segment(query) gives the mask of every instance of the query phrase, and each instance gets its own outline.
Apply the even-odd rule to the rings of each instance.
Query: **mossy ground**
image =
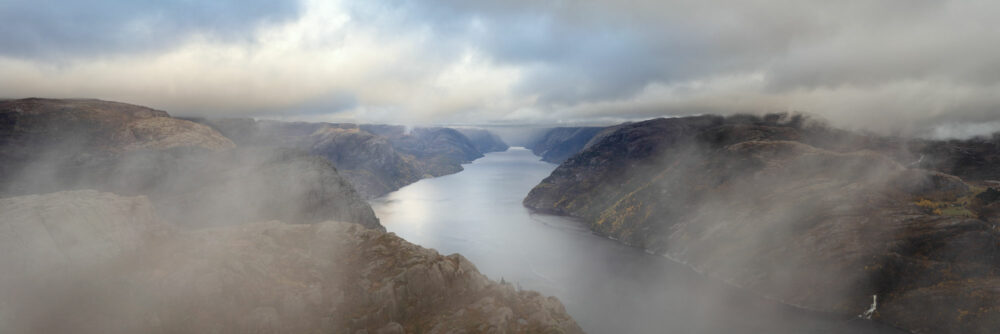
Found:
[[[913,202],[917,206],[925,210],[925,212],[936,215],[954,217],[959,217],[978,218],[978,216],[972,208],[974,206],[977,195],[985,191],[988,188],[972,186],[970,193],[964,196],[958,197],[952,201],[936,201],[924,198],[921,198]]]

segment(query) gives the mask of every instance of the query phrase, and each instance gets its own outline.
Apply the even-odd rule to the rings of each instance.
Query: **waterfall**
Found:
[[[877,307],[877,295],[873,295],[873,301],[869,309],[868,309],[858,316],[858,317],[863,319],[870,320]]]

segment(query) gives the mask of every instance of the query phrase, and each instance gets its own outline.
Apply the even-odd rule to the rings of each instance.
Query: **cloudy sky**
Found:
[[[903,130],[934,127],[939,135],[972,131],[987,132],[1000,127],[1000,2],[993,0],[842,0],[838,1],[682,0],[555,1],[387,0],[294,1],[246,0],[192,1],[188,0],[0,0],[0,97],[90,97],[141,104],[168,111],[176,115],[247,116],[264,118],[421,124],[571,124],[706,113],[804,111],[841,126],[877,130]]]

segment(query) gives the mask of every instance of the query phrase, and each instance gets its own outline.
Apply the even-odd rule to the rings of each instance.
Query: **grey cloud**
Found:
[[[105,0],[91,1],[29,0],[7,0],[0,3],[0,22],[4,22],[0,34],[0,55],[26,59],[60,61],[123,53],[160,51],[175,46],[194,34],[225,40],[249,40],[253,38],[254,28],[259,24],[294,19],[300,12],[300,4],[296,1],[240,0],[206,1]]]
[[[348,92],[340,91],[329,93],[318,99],[306,102],[295,108],[300,111],[296,114],[305,116],[314,115],[325,115],[334,114],[355,108],[359,106],[357,96]],[[275,116],[273,115],[264,115],[267,116]]]
[[[155,67],[171,84],[132,90],[130,83],[80,85],[96,73],[108,73],[110,68],[81,66],[5,73],[11,78],[0,84],[16,94],[84,95],[152,104],[175,111],[236,114],[356,117],[419,122],[573,122],[708,113],[803,111],[818,114],[839,126],[932,128],[938,124],[1000,121],[1000,46],[991,14],[1000,11],[1000,2],[969,0],[852,0],[819,2],[752,0],[578,0],[574,1],[504,0],[346,0],[336,3],[307,1],[301,14],[297,4],[261,2],[117,2],[108,0],[87,4],[16,0],[0,3],[0,19],[7,25],[0,32],[0,57],[28,58],[27,64],[9,63],[8,69],[26,68],[47,60],[142,51],[160,51],[194,34],[209,36],[209,42],[195,44],[181,61],[161,58]],[[220,66],[201,60],[201,52],[217,54],[215,39],[244,40],[264,51],[222,57],[226,71],[210,71]],[[262,22],[283,20],[297,23],[268,30],[276,39],[252,31]],[[104,82],[145,71],[136,57],[113,69],[132,68]],[[338,37],[354,49],[323,44]],[[52,82],[62,72],[76,79]],[[213,82],[200,79],[214,74]]]
[[[670,83],[733,71],[750,70],[773,57],[796,38],[818,28],[798,26],[797,16],[787,14],[764,18],[735,15],[691,1],[654,2],[636,1],[622,3],[595,1],[568,2],[550,1],[502,1],[393,1],[385,3],[389,8],[406,13],[396,29],[426,26],[438,34],[439,40],[460,40],[484,50],[501,63],[528,66],[531,70],[519,91],[523,94],[540,94],[544,103],[567,103],[622,98],[634,94],[651,82]],[[355,6],[356,12],[366,13],[370,6]],[[362,19],[370,16],[361,14]]]
[[[739,92],[743,96],[758,97],[733,111],[730,103],[708,103],[732,97],[704,95],[697,101],[640,105],[637,110],[605,109],[592,116],[609,115],[760,111],[769,108],[796,107],[790,100],[807,100],[816,113],[843,113],[829,118],[840,119],[881,112],[885,118],[908,119],[921,126],[951,118],[983,120],[1000,118],[1000,105],[991,97],[1000,79],[1000,49],[991,14],[1000,11],[1000,2],[909,0],[810,2],[741,1],[478,1],[385,1],[383,7],[406,12],[397,24],[403,27],[429,27],[438,40],[455,40],[472,45],[501,63],[521,66],[527,73],[515,92],[540,97],[535,107],[553,109],[581,104],[629,100],[653,83],[667,85],[705,81],[720,77],[761,73],[765,81],[751,91]],[[862,110],[851,112],[831,111],[845,108],[836,104],[841,95]],[[913,94],[914,82],[923,92],[938,92],[922,96]],[[865,90],[879,91],[881,95],[864,95]]]

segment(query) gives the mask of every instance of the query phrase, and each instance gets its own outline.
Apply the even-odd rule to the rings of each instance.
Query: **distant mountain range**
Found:
[[[481,157],[486,153],[506,150],[507,146],[496,136],[484,130],[475,129],[423,128],[408,129],[403,126],[336,123],[298,123],[270,121],[256,121],[252,119],[190,119],[193,121],[209,125],[242,147],[282,147],[299,149],[328,159],[365,199],[378,197],[424,178],[440,176],[462,171],[461,165]]]

